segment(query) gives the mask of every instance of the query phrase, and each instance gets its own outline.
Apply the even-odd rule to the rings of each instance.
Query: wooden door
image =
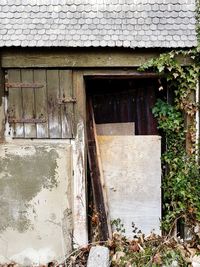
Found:
[[[8,96],[8,105],[7,116],[11,131],[10,132],[14,138],[57,138],[61,139],[66,138],[73,138],[74,104],[77,101],[73,98],[72,71],[70,70],[46,69],[9,69],[8,72],[6,86],[5,86]]]

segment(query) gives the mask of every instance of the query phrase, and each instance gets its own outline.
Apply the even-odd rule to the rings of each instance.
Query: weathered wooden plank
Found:
[[[5,107],[4,98],[5,100],[4,96],[5,92],[4,91],[4,86],[5,78],[3,69],[1,67],[1,52],[0,54],[0,140],[1,142],[4,138],[5,126]]]
[[[76,107],[74,110],[74,124],[73,126],[74,130],[73,131],[75,136],[77,131],[77,126],[80,121],[82,121],[85,126],[86,124],[86,95],[85,82],[83,72],[83,71],[78,70],[80,71],[73,71],[73,90],[74,98],[77,99]]]
[[[22,95],[21,88],[15,88],[15,89],[10,91],[9,93],[8,100],[8,117],[13,118],[19,119],[22,118],[23,114],[23,108]],[[12,124],[11,126],[13,130],[13,136],[17,138],[23,138],[24,136],[24,127],[23,123],[15,123],[17,124]],[[8,81],[11,82],[21,82],[21,73],[20,69],[11,69],[13,70],[8,70]]]
[[[144,50],[140,49],[135,50],[127,49],[121,49],[105,48],[97,49],[95,48],[86,50],[86,49],[59,49],[53,49],[49,50],[45,48],[46,49],[24,49],[4,49],[2,52],[2,67],[6,68],[19,67],[132,67],[137,67],[149,60],[149,59],[154,58],[159,56],[161,52],[166,52],[165,50],[161,51]],[[178,60],[184,65],[191,64],[191,59],[187,57],[179,57]]]
[[[61,108],[59,104],[58,106],[57,100],[59,97],[59,71],[57,70],[47,70],[47,85],[48,101],[48,105],[49,125],[49,137],[52,138],[61,138],[61,121],[60,110]]]
[[[73,102],[67,102],[61,104],[61,116],[62,138],[72,138],[73,134],[73,125],[74,121],[73,110]],[[61,70],[59,71],[60,87],[60,99],[63,99],[63,102],[64,102],[64,99],[72,99],[73,95],[72,86],[72,71],[70,70]]]
[[[103,70],[99,69],[101,70],[86,70],[84,71],[84,75],[88,78],[93,80],[98,78],[99,79],[121,79],[119,80],[127,79],[127,75],[130,78],[142,79],[147,78],[156,78],[160,76],[158,73],[148,72],[142,72],[131,70],[114,70],[106,69],[108,70]]]
[[[119,49],[115,50],[107,49],[92,49],[87,52],[82,49],[78,49],[74,50],[68,49],[61,51],[56,50],[52,51],[52,48],[50,51],[40,50],[24,51],[16,50],[5,50],[2,55],[2,61],[3,67],[67,67],[116,67],[120,66],[127,67],[139,66],[147,60],[160,54],[158,53],[153,53],[137,52],[137,53],[132,50],[125,50]]]
[[[103,174],[102,161],[101,162],[100,150],[98,142],[97,132],[93,109],[92,102],[90,107],[91,109],[91,114],[93,129],[94,138],[95,142],[96,153],[98,166],[99,170],[101,187],[103,198],[103,203],[105,208],[106,216],[106,222],[108,230],[108,236],[111,240],[112,238],[112,233],[110,216],[109,212],[109,208],[107,192],[105,181],[105,178]]]
[[[73,71],[73,84],[74,94],[77,100],[76,108],[75,111],[76,123],[74,124],[75,128],[75,139],[71,141],[73,148],[73,171],[74,175],[73,180],[73,219],[74,221],[73,238],[75,246],[80,246],[85,245],[88,241],[88,235],[87,222],[88,218],[87,211],[86,190],[87,192],[86,185],[86,170],[87,162],[85,136],[85,112],[86,114],[85,105],[85,92],[83,75],[81,71]]]
[[[92,104],[91,99],[88,99],[87,104],[87,131],[88,157],[90,172],[91,182],[92,186],[95,205],[99,220],[99,230],[100,240],[104,241],[108,239],[110,237],[109,230],[108,216],[105,199],[105,195],[103,191],[103,188],[101,170],[99,165],[98,152],[97,148],[95,135],[96,133],[95,129],[94,116]]]
[[[22,88],[23,108],[23,118],[26,119],[31,119],[35,118],[35,103],[34,88],[32,89]],[[34,123],[24,123],[24,126],[25,138],[32,138],[36,137],[36,124]],[[33,70],[31,69],[22,69],[21,72],[21,82],[24,83],[33,83]]]
[[[43,87],[42,87],[37,90],[35,90],[35,108],[36,118],[42,119],[46,119],[47,121],[44,125],[44,123],[37,123],[36,128],[37,134],[37,138],[48,138],[48,121],[47,104],[47,97],[46,78],[46,70],[40,69],[35,69],[34,72],[34,81],[43,85]]]
[[[114,123],[100,124],[96,124],[97,135],[118,135],[116,136],[123,135],[134,135],[135,133],[135,123],[133,122],[129,122],[131,123]]]

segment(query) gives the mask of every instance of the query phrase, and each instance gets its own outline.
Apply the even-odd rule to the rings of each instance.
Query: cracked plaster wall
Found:
[[[71,251],[72,221],[71,183],[72,179],[71,162],[71,145],[66,142],[54,144],[42,142],[29,144],[25,141],[19,141],[0,145],[0,223],[0,263],[8,262],[13,260],[22,265],[27,266],[45,264],[53,260],[62,260],[67,252]]]

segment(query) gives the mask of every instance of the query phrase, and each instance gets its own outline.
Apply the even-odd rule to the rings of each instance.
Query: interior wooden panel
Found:
[[[134,135],[135,133],[135,126],[134,122],[131,122],[127,123],[114,123],[100,124],[96,124],[97,135],[105,135],[107,136],[112,135],[116,136],[117,135]]]

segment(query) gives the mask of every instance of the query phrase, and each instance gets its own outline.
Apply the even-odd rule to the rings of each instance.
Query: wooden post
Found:
[[[4,138],[5,124],[5,119],[4,102],[4,72],[1,66],[1,51],[0,53],[0,142],[2,142]]]
[[[85,131],[85,104],[84,83],[83,76],[81,71],[73,71],[73,87],[74,93],[73,95],[77,100],[75,112],[76,123],[74,125],[75,139],[71,141],[73,150],[73,211],[73,241],[74,247],[82,246],[88,243],[87,213],[86,188],[86,166],[87,160],[86,154]]]

